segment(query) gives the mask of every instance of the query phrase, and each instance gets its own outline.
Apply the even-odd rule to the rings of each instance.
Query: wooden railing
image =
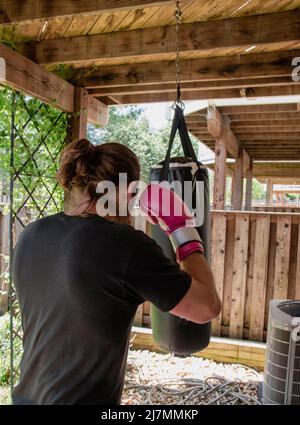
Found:
[[[265,340],[267,327],[269,301],[274,298],[283,299],[300,299],[300,215],[296,214],[222,211],[212,211],[212,266],[218,291],[222,299],[222,312],[218,319],[213,322],[213,335],[259,341]],[[150,326],[150,306],[147,302],[138,310],[135,323],[141,326]]]

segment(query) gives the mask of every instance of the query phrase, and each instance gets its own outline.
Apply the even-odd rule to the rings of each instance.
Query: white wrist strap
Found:
[[[195,228],[191,227],[183,227],[176,230],[170,234],[170,239],[173,246],[174,250],[177,250],[177,248],[189,242],[196,241],[202,242],[201,238],[198,232]]]

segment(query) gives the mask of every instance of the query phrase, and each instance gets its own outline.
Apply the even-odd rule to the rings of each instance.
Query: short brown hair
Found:
[[[81,139],[71,143],[66,146],[61,155],[61,164],[57,174],[57,179],[59,183],[64,189],[71,190],[75,187],[87,192],[93,199],[97,198],[96,189],[98,183],[102,181],[111,181],[118,187],[120,173],[127,173],[128,183],[139,180],[140,176],[140,165],[137,156],[127,147],[119,143],[111,142],[98,145],[93,145],[88,139]]]

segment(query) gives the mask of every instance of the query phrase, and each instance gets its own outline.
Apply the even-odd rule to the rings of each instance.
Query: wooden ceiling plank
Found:
[[[299,126],[300,124],[300,120],[298,119],[291,119],[287,120],[275,119],[277,120],[261,121],[254,120],[252,121],[245,121],[233,122],[232,124],[232,128],[236,131],[241,128],[254,128],[258,130],[256,131],[260,131],[260,127],[262,126],[266,127],[267,126],[271,129],[277,127],[281,127],[292,126],[290,127]]]
[[[229,115],[230,118],[232,123],[234,122],[243,121],[254,121],[252,120],[261,121],[265,121],[267,122],[271,120],[275,120],[279,119],[282,120],[299,119],[299,125],[300,123],[300,111],[295,111],[293,112],[283,112],[263,113],[265,112],[259,113],[251,113],[237,114]]]
[[[122,31],[105,34],[82,36],[49,40],[43,40],[35,45],[35,57],[37,62],[43,64],[63,64],[102,60],[106,58],[118,58],[142,55],[153,55],[165,53],[175,54],[174,31],[175,26],[163,26],[140,30]],[[223,48],[245,47],[246,51],[248,47],[288,42],[300,42],[300,10],[293,10],[288,12],[221,20],[217,24],[213,21],[185,24],[181,25],[181,49],[183,53],[203,50],[208,51]],[[225,32],[227,36],[223,37]]]
[[[174,1],[170,0],[85,0],[81,1],[63,0],[42,1],[28,0],[1,0],[0,4],[1,8],[0,24],[6,24],[25,21],[30,21],[38,19],[42,19],[53,18],[63,16],[82,14],[107,12],[116,10],[129,9],[127,10],[138,9],[155,6],[174,5]]]
[[[223,113],[230,115],[230,116],[235,114],[240,115],[240,114],[265,113],[298,112],[300,112],[300,105],[297,103],[289,103],[285,104],[273,104],[255,105],[251,105],[243,106],[245,105],[231,106],[219,107],[219,110]]]
[[[200,82],[189,82],[191,83],[183,82],[181,85],[181,91],[194,91],[202,89],[204,90],[223,89],[230,89],[238,87],[261,87],[279,85],[286,85],[295,84],[290,76],[284,77],[259,78],[255,79],[236,79],[220,81]],[[176,91],[176,86],[172,83],[166,83],[162,84],[156,83],[158,84],[146,85],[133,85],[110,87],[105,87],[93,89],[90,90],[90,94],[97,97],[101,96],[116,95],[145,94],[151,92],[151,93],[174,92]]]
[[[238,89],[228,89],[224,90],[207,90],[182,92],[182,101],[195,100],[204,100],[227,99],[236,99],[240,98],[240,93]],[[151,93],[140,95],[139,94],[135,95],[117,96],[121,103],[125,105],[128,104],[149,103],[173,101],[175,98],[174,93]],[[290,86],[264,87],[260,87],[252,88],[254,94],[248,98],[254,98],[274,96],[293,96],[300,95],[300,85],[296,83]],[[288,122],[288,120],[272,120],[283,122]],[[298,120],[289,120],[293,122]],[[255,121],[258,122],[265,122],[263,121]]]
[[[291,63],[291,57],[300,56],[300,50],[293,50],[295,51],[225,57],[185,60],[182,63],[182,74],[181,79],[182,83],[217,81],[251,78],[279,77],[290,77],[293,70]],[[87,78],[87,69],[83,68],[74,71],[74,78],[80,84],[89,89],[103,88],[145,84],[147,85],[152,84],[175,83],[174,61],[165,61],[159,62],[140,64],[130,64],[99,67],[93,71],[89,70]]]
[[[241,140],[266,140],[270,139],[274,140],[279,139],[284,140],[284,139],[288,140],[299,139],[300,141],[300,132],[288,132],[284,133],[280,132],[279,133],[270,131],[272,132],[266,133],[268,132],[262,133],[258,132],[254,133],[250,133],[244,132],[245,133],[235,131],[236,136]],[[272,130],[272,128],[269,129]]]

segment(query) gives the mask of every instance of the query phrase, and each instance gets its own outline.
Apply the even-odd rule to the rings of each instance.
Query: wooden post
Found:
[[[88,95],[87,91],[83,88],[77,87],[74,94],[74,112],[71,116],[69,122],[69,127],[67,139],[67,142],[69,142],[83,138],[85,138],[87,133],[87,129],[88,113],[87,115],[88,107]]]
[[[245,204],[245,208],[247,211],[251,211],[252,207],[252,195],[253,177],[253,166],[251,163],[251,168],[248,172],[246,178],[246,193]]]
[[[219,210],[223,210],[225,206],[226,190],[226,160],[227,156],[226,141],[221,134],[221,136],[217,138],[215,145],[215,158],[214,181],[214,188],[213,205],[214,209]]]
[[[245,208],[247,211],[251,210],[252,198],[252,193],[253,173],[253,161],[247,152],[243,148],[243,175],[246,179],[246,187],[245,204]]]
[[[242,150],[240,150],[238,158],[236,158],[235,163],[233,179],[233,186],[232,199],[233,209],[236,210],[241,210],[242,208],[243,196],[243,159]]]
[[[266,201],[266,205],[269,206],[273,204],[273,183],[269,178],[267,181],[267,186]],[[277,196],[276,197],[277,199]]]

